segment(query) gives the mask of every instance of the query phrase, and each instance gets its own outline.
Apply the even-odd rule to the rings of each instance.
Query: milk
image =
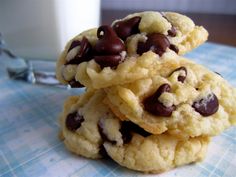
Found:
[[[56,60],[63,49],[67,41],[84,30],[98,26],[100,21],[100,0],[0,0],[0,30],[6,43],[8,48],[12,50],[13,53],[21,57],[33,59]]]

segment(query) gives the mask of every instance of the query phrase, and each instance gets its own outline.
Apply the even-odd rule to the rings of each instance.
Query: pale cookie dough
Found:
[[[109,136],[104,144],[105,149],[107,153],[111,158],[122,166],[135,170],[140,171],[147,173],[160,173],[169,170],[173,168],[194,162],[197,162],[203,160],[206,154],[208,145],[210,140],[208,137],[200,137],[192,138],[181,140],[173,136],[164,134],[158,135],[153,135],[149,134],[136,125],[130,122],[119,122],[115,119],[101,119],[100,121],[103,125],[103,132],[105,132],[103,136]]]
[[[86,86],[88,88],[93,88],[98,89],[113,85],[128,83],[140,79],[149,77],[155,75],[152,69],[159,64],[159,60],[163,60],[167,58],[176,58],[177,54],[181,55],[195,48],[207,40],[208,34],[206,30],[200,26],[196,26],[191,19],[178,13],[168,12],[159,13],[159,12],[148,11],[129,15],[123,19],[114,21],[111,26],[102,26],[97,29],[95,28],[84,32],[75,37],[68,42],[57,63],[56,74],[59,81],[64,84],[68,84],[74,87]]]
[[[129,54],[135,54],[137,47],[137,40],[145,40],[145,35],[153,33],[160,33],[166,35],[171,44],[175,45],[179,50],[178,55],[182,55],[188,52],[197,47],[206,41],[208,37],[208,33],[204,27],[200,26],[196,26],[192,20],[188,17],[184,15],[178,13],[172,12],[161,12],[161,13],[153,11],[146,11],[144,12],[131,14],[124,18],[119,20],[115,20],[112,25],[113,26],[118,22],[128,20],[134,17],[141,17],[141,19],[138,28],[140,33],[130,36],[127,40],[127,46]]]
[[[165,61],[178,60],[178,55],[171,51],[164,53],[161,57],[150,51],[140,56],[136,57],[128,57],[125,62],[119,64],[115,70],[109,67],[107,67],[101,70],[101,69],[96,62],[92,60],[89,62],[85,62],[80,64],[77,69],[76,78],[84,85],[88,88],[92,88],[97,89],[108,87],[114,85],[129,83],[139,79],[147,78],[156,74],[158,70],[165,66]]]
[[[109,117],[113,115],[109,110],[107,106],[105,106],[102,102],[105,96],[104,92],[101,90],[95,92],[89,91],[80,96],[76,96],[70,97],[65,101],[63,112],[61,114],[60,119],[60,123],[62,130],[62,137],[65,145],[68,150],[76,154],[86,157],[95,159],[97,158],[101,158],[102,154],[101,149],[103,141],[100,135],[98,128],[98,122],[100,118]]]
[[[67,43],[64,50],[60,55],[59,59],[57,60],[56,71],[56,76],[59,81],[63,84],[71,84],[68,82],[73,81],[75,81],[75,77],[77,70],[78,65],[73,64],[65,65],[65,64],[69,59],[77,54],[80,48],[79,47],[79,46],[73,48],[69,53],[71,54],[68,54],[68,50],[69,50],[73,41],[82,41],[82,38],[85,37],[88,39],[91,45],[94,45],[97,40],[96,34],[97,32],[97,28],[95,28],[83,32],[72,39]]]
[[[236,124],[236,89],[232,87],[219,75],[209,70],[202,66],[180,57],[179,60],[172,60],[166,67],[162,67],[156,75],[150,78],[138,80],[129,84],[113,86],[105,89],[107,96],[106,102],[115,114],[122,120],[130,120],[152,134],[160,134],[165,132],[183,139],[184,138],[202,136],[212,136],[217,135],[230,126]]]

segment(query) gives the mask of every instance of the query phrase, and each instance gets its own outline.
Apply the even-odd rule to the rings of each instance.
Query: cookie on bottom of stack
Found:
[[[60,135],[61,135],[65,145],[67,149],[76,154],[84,156],[84,157],[96,159],[97,158],[101,158],[102,156],[99,151],[102,144],[102,140],[99,132],[97,126],[98,120],[99,122],[100,117],[106,114],[107,107],[102,104],[99,104],[103,98],[103,94],[97,92],[95,95],[93,91],[89,91],[79,96],[72,96],[67,99],[64,104],[63,112],[61,113],[59,121],[61,126],[61,131]]]
[[[129,121],[121,121],[117,119],[106,118],[100,120],[99,124],[101,127],[103,137],[106,137],[103,145],[109,157],[110,157],[122,166],[135,170],[147,173],[160,173],[169,170],[173,168],[194,162],[198,162],[203,160],[206,154],[208,145],[210,141],[210,137],[200,137],[184,139],[179,139],[173,136],[165,134],[155,135],[149,133],[144,130],[137,125]],[[114,134],[117,136],[115,138],[111,138],[109,134]],[[110,126],[115,128],[110,128]]]
[[[206,153],[209,141],[209,137],[200,137],[184,139],[179,139],[173,136],[165,134],[158,135],[154,135],[145,131],[137,125],[129,121],[122,121],[115,116],[103,102],[106,96],[105,92],[101,89],[96,91],[88,91],[82,95],[71,97],[65,102],[63,112],[60,117],[60,122],[62,129],[63,140],[68,150],[79,155],[90,158],[101,158],[104,154],[104,150],[110,158],[123,166],[131,169],[148,173],[158,173],[166,171],[178,166],[195,162],[201,161],[204,157]]]

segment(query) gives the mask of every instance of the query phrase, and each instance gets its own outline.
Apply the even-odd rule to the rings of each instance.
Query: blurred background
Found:
[[[168,0],[170,1],[157,0],[73,0],[0,0],[0,32],[8,48],[12,50],[15,54],[25,58],[50,59],[56,59],[68,40],[77,34],[86,29],[98,26],[100,24],[110,24],[115,19],[122,18],[128,14],[138,11],[150,10],[169,11],[176,11],[185,14],[193,19],[196,24],[204,26],[210,32],[209,41],[229,45],[236,46],[236,35],[235,31],[236,27],[236,0]]]
[[[121,17],[133,12],[137,11],[150,10],[171,11],[175,11],[180,12],[188,16],[193,19],[196,24],[204,26],[210,33],[209,37],[209,41],[231,45],[236,46],[236,32],[235,34],[236,26],[236,0],[171,0],[167,1],[159,0],[102,0],[102,23],[110,23],[112,19]]]

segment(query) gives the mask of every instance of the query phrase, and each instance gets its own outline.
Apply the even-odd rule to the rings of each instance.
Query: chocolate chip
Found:
[[[130,142],[132,138],[132,133],[136,133],[142,135],[144,137],[150,136],[151,135],[150,133],[145,131],[145,130],[141,128],[137,125],[129,121],[123,121],[121,126],[120,133],[121,131],[123,141],[125,144]]]
[[[79,88],[84,87],[80,82],[75,80],[76,79],[73,79],[69,81],[68,82],[72,89],[73,88]]]
[[[104,132],[104,126],[101,118],[98,123],[98,129],[101,136],[103,140],[103,141],[107,141],[113,144],[116,144],[116,141],[112,140],[110,140],[106,134]]]
[[[125,46],[123,42],[121,40],[116,34],[113,29],[109,26],[102,26],[98,28],[97,35],[99,39],[95,46],[96,55],[94,58],[97,63],[101,66],[101,68],[107,67],[111,67],[113,68],[115,67],[121,62],[122,58],[121,54],[120,53],[125,50]]]
[[[175,110],[175,106],[166,107],[161,103],[158,101],[154,102],[156,103],[150,102],[147,101],[145,105],[145,109],[151,113],[157,116],[171,117],[169,116],[171,116],[173,111]]]
[[[185,80],[187,76],[187,69],[186,68],[182,66],[183,67],[180,67],[174,70],[170,75],[172,75],[174,72],[181,71],[181,70],[184,71],[185,74],[183,75],[179,75],[177,79],[179,79],[177,80],[183,83]]]
[[[154,94],[149,97],[146,98],[143,103],[144,105],[145,110],[146,110],[152,114],[159,116],[170,117],[172,113],[175,109],[175,105],[173,105],[169,107],[164,106],[161,102],[158,101],[158,99],[162,93],[166,92],[170,92],[171,89],[169,85],[168,84],[164,84],[160,86]]]
[[[147,46],[145,42],[138,42],[137,48],[137,52],[136,50],[137,54],[141,55],[146,52],[148,51],[148,50]]]
[[[71,131],[76,131],[81,125],[81,124],[84,120],[83,116],[81,115],[77,112],[73,112],[73,113],[68,114],[66,120],[65,124],[66,124],[67,129]]]
[[[169,48],[174,51],[174,52],[178,54],[179,52],[179,50],[177,46],[173,44],[172,45],[171,43]]]
[[[96,44],[95,46],[95,50],[97,55],[112,55],[119,54],[126,49],[124,44],[116,34],[113,29],[109,26],[100,26],[97,31],[97,36],[99,39]]]
[[[154,99],[158,99],[162,93],[166,92],[170,92],[171,90],[171,88],[169,84],[162,84],[154,94],[155,95],[152,95]]]
[[[137,54],[141,55],[141,54],[150,50],[154,52],[160,56],[165,52],[168,47],[170,47],[170,43],[168,39],[165,35],[158,33],[147,34],[147,38],[146,42],[139,42],[137,48]]]
[[[205,98],[203,98],[194,102],[192,106],[195,110],[195,111],[199,112],[202,116],[209,116],[217,112],[218,108],[219,108],[219,104],[218,99],[214,93],[210,93],[212,94],[208,94]]]
[[[137,16],[135,17],[134,17],[124,21],[120,21],[116,22],[113,26],[113,28],[117,35],[123,40],[124,40],[129,36],[133,34],[135,34],[139,33],[139,29],[138,27],[141,19],[142,18]]]
[[[174,37],[175,37],[177,33],[175,27],[172,26],[170,30],[167,31],[169,36]]]
[[[173,25],[170,30],[167,31],[169,36],[174,37],[176,36],[177,32],[176,33],[176,29]],[[162,17],[166,19],[169,23],[171,23],[168,19],[166,16],[165,17],[163,13]],[[171,24],[171,25],[172,25],[173,24]]]
[[[72,49],[78,46],[80,46],[81,42],[77,40],[76,40],[72,42],[68,50],[68,52]]]
[[[94,59],[101,67],[102,68],[106,67],[110,67],[114,68],[115,67],[120,63],[122,59],[121,55],[110,55],[106,56],[95,56]]]
[[[132,134],[131,133],[128,129],[122,128],[121,127],[120,131],[122,135],[123,143],[126,144],[130,142],[132,138]]]
[[[92,51],[92,47],[87,38],[85,37],[83,37],[81,42],[79,41],[73,41],[68,51],[68,52],[75,47],[80,46],[79,52],[75,55],[75,57],[67,62],[66,65],[71,64],[75,64],[77,65],[81,63],[82,62],[91,60],[93,57]]]

